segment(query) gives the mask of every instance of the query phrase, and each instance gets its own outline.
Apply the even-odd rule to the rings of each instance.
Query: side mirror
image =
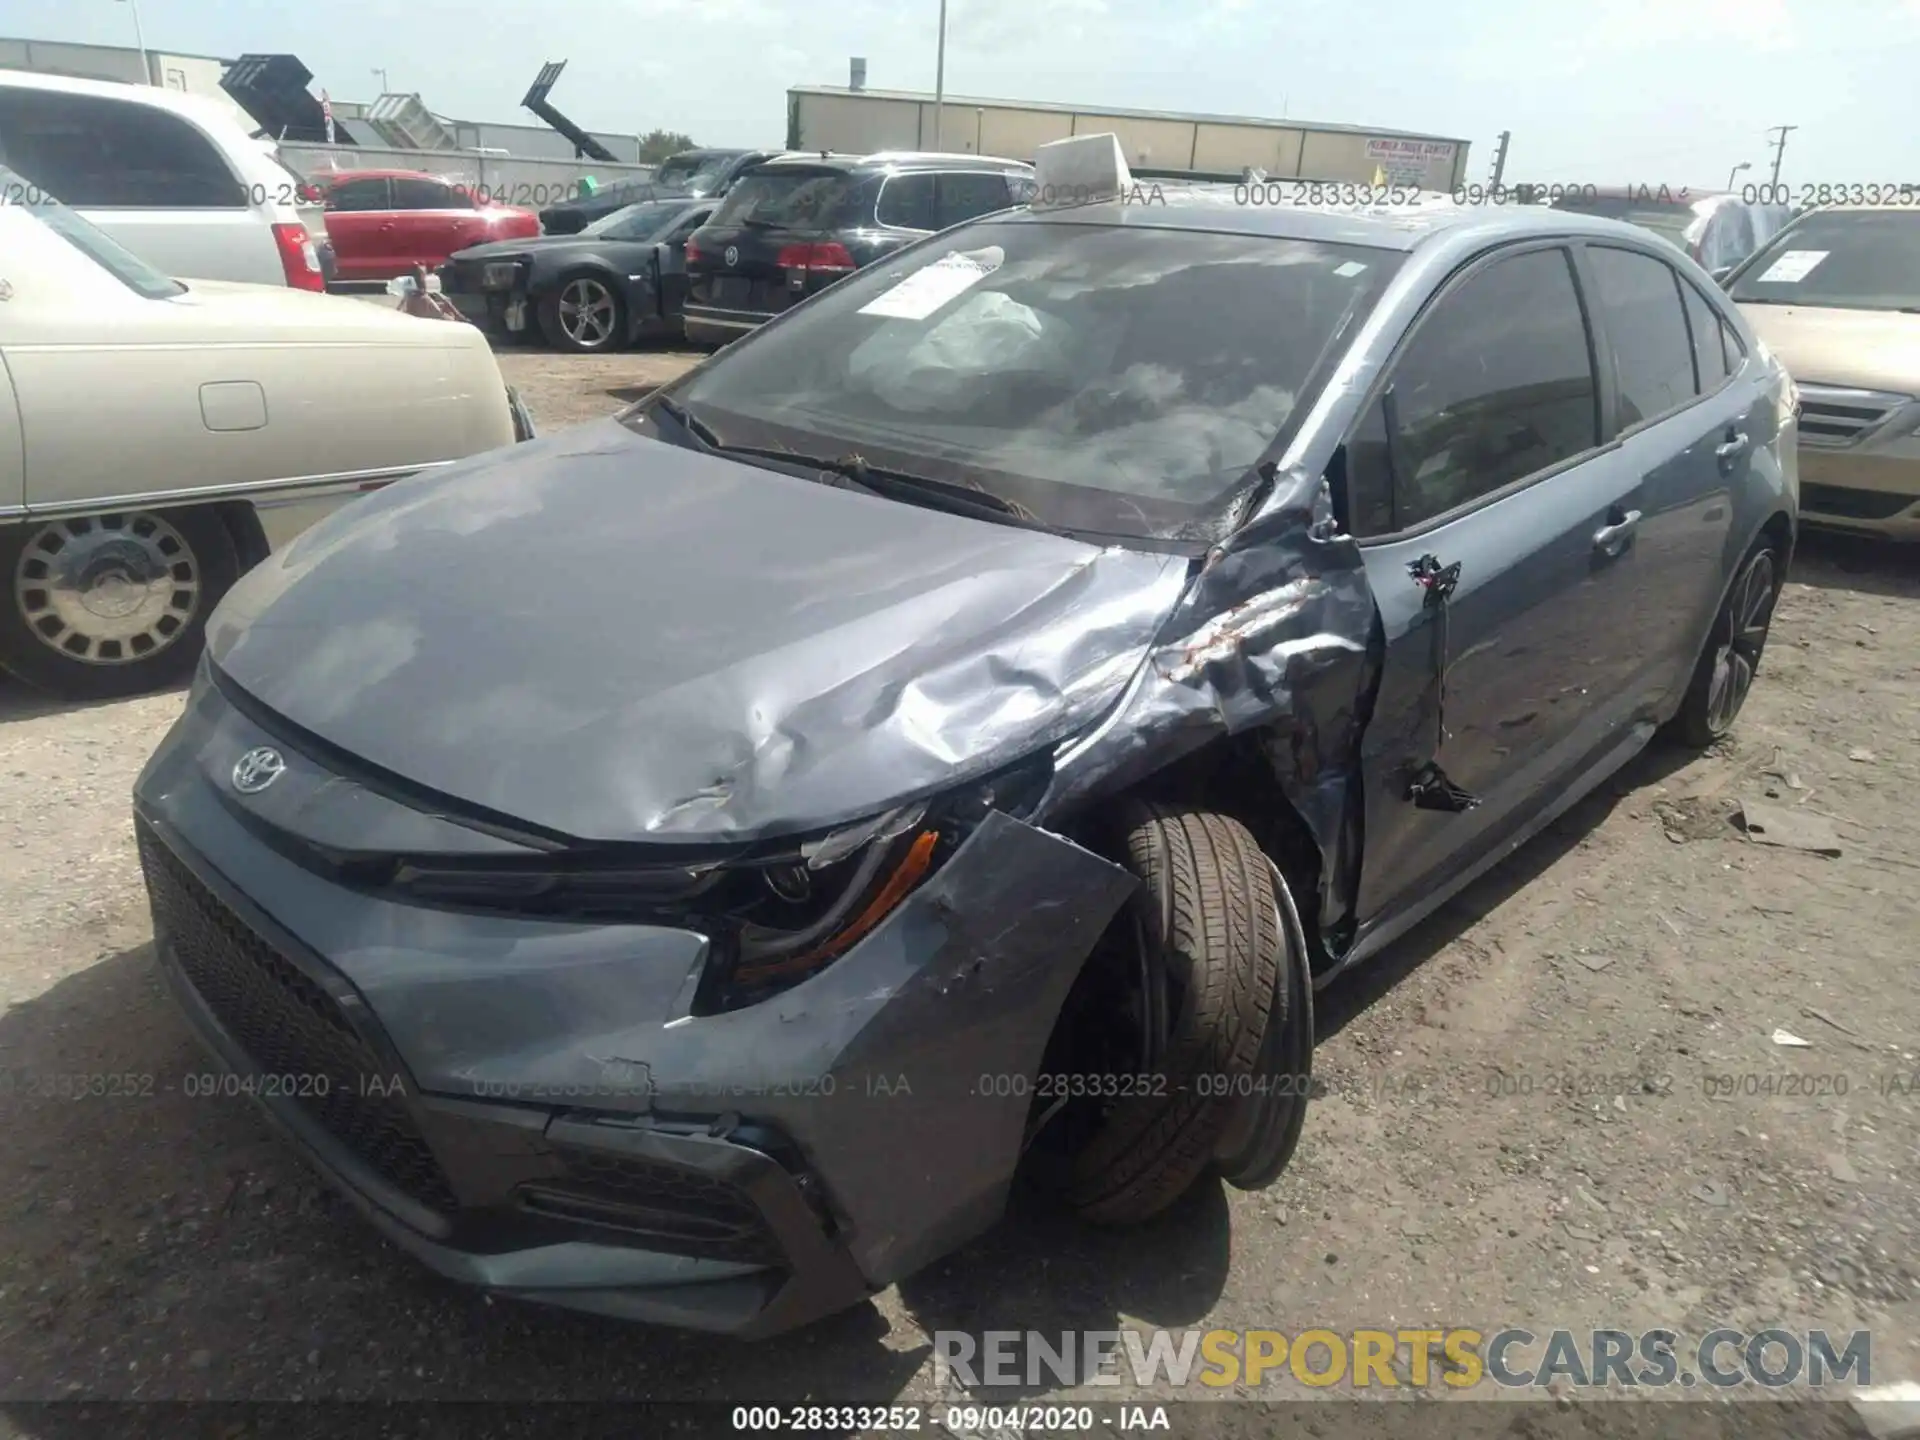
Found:
[[[1736,266],[1730,264],[1718,267],[1710,271],[1711,278],[1723,288]]]

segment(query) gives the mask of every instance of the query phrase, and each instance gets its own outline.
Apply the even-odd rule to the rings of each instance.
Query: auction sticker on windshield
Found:
[[[950,253],[902,280],[862,307],[859,313],[890,318],[924,319],[998,269],[1005,258],[1001,247],[989,247],[978,251]]]
[[[1830,251],[1818,250],[1791,250],[1784,253],[1763,273],[1757,277],[1757,283],[1794,283],[1803,279],[1829,255]]]

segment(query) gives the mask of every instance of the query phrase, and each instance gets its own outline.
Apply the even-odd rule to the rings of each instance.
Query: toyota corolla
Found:
[[[136,823],[164,974],[199,1034],[375,1225],[440,1273],[523,1297],[664,1323],[763,1335],[857,1302],[993,1224],[1020,1176],[1100,1224],[1142,1220],[1210,1173],[1243,1188],[1270,1184],[1302,1135],[1317,989],[1394,939],[1665,732],[1696,747],[1727,733],[1750,690],[1796,534],[1793,386],[1704,272],[1659,240],[1618,222],[1542,209],[1249,207],[1229,191],[1135,187],[1108,136],[1043,151],[1041,206],[947,230],[825,291],[619,416],[395,485],[337,515],[242,580],[218,610],[187,710],[137,783]]]

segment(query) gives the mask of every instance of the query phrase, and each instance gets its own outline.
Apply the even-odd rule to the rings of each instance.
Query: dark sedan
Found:
[[[1794,386],[1704,271],[1666,243],[1626,224],[1534,207],[1250,208],[1209,187],[1134,204],[1115,139],[1064,140],[1054,203],[965,224],[857,272],[617,417],[395,484],[346,508],[240,581],[211,620],[206,667],[134,794],[161,969],[198,1032],[280,1125],[386,1235],[443,1274],[520,1297],[661,1322],[761,1335],[863,1300],[994,1224],[1021,1170],[1089,1221],[1120,1225],[1162,1213],[1204,1173],[1257,1189],[1288,1163],[1307,1115],[1315,991],[1399,936],[1616,772],[1660,730],[1695,748],[1726,736],[1752,686],[1795,539]]]
[[[599,352],[615,349],[646,335],[679,335],[687,283],[684,248],[687,238],[710,216],[711,203],[665,200],[631,205],[591,224],[580,234],[485,244],[455,253],[440,271],[443,291],[474,322],[512,337],[535,328],[553,348],[577,352]]]

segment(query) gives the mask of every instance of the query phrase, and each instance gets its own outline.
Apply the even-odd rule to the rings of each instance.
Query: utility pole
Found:
[[[145,44],[137,0],[128,0],[131,12],[136,35],[136,44],[139,50],[142,73],[141,83],[149,85],[154,84],[148,50]]]
[[[1491,180],[1491,187],[1496,190],[1501,186],[1511,135],[1511,131],[1501,131],[1498,138],[1498,145],[1494,159]]]
[[[1787,135],[1800,127],[1793,125],[1784,125],[1768,130],[1770,135],[1777,133],[1779,137],[1775,145],[1775,153],[1771,178],[1772,186],[1777,189]]]
[[[947,0],[940,0],[936,68],[936,86],[934,106],[935,133],[931,149],[938,151],[943,150],[942,127],[944,100],[944,59],[947,18]]]

